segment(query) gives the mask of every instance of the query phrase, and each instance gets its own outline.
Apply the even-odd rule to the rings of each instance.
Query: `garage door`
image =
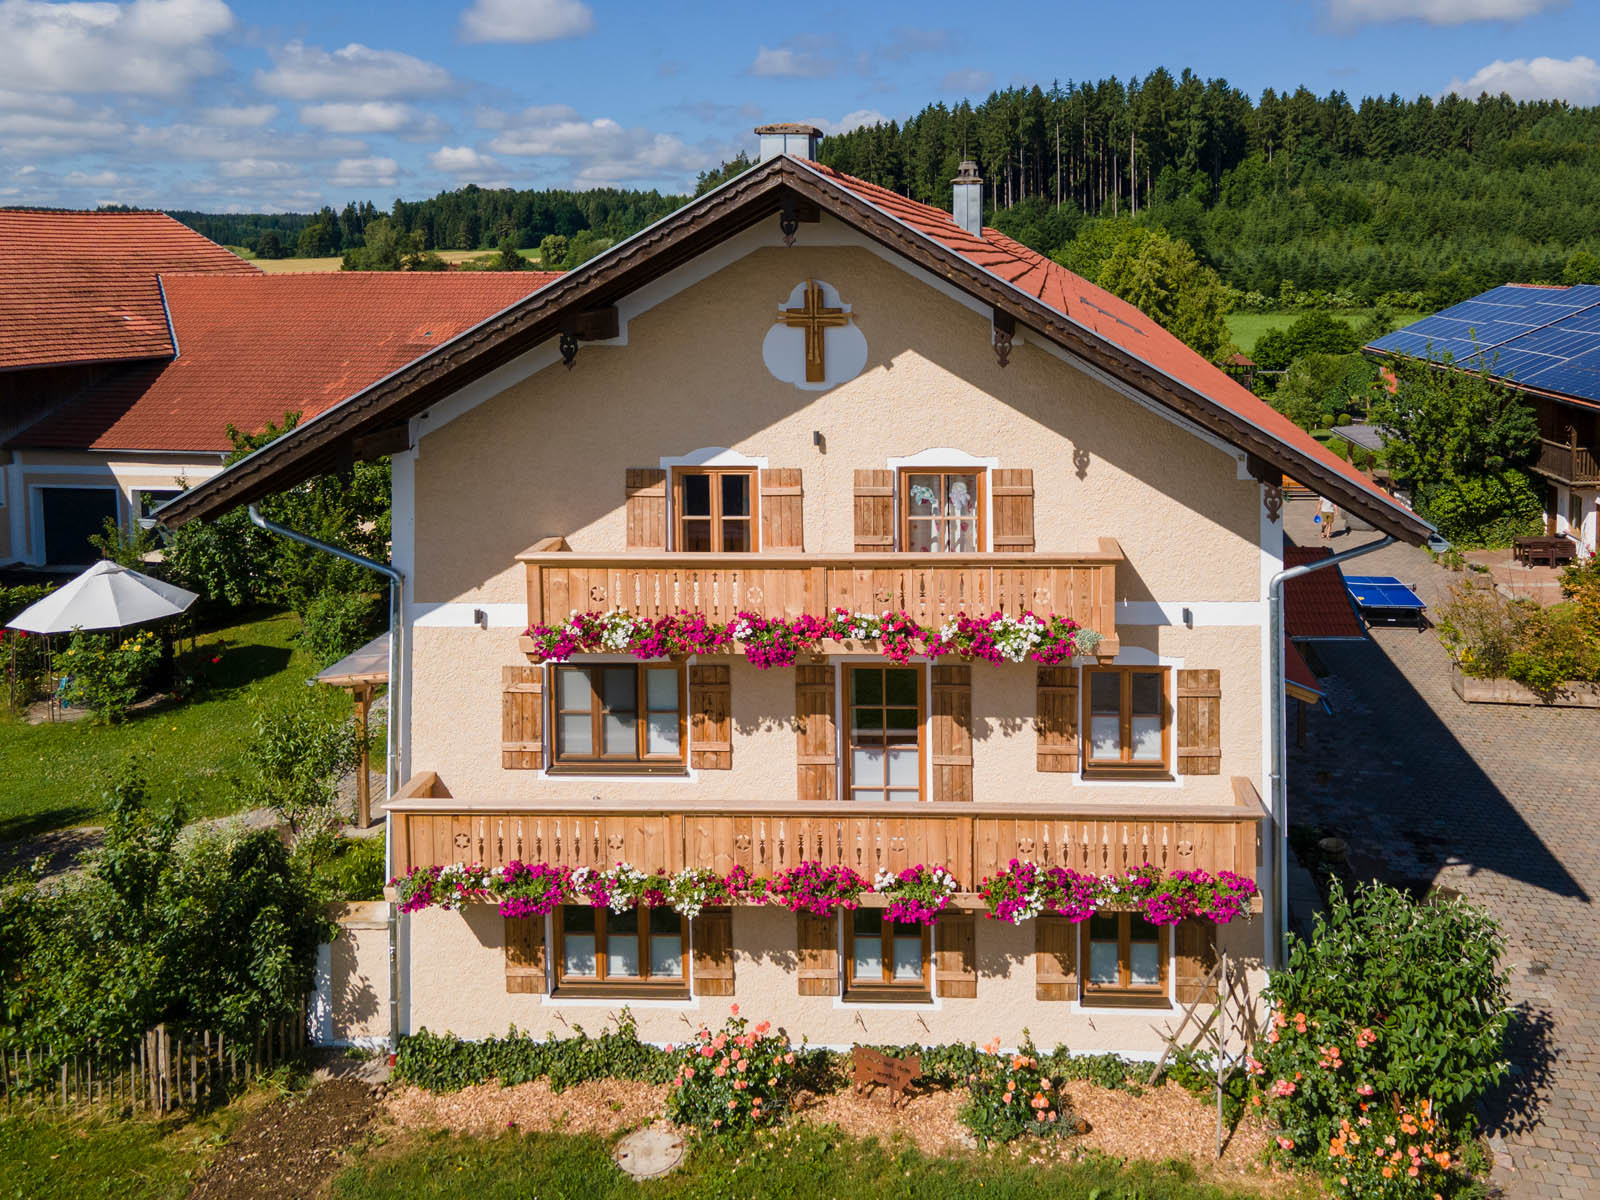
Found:
[[[40,489],[44,535],[44,560],[47,566],[87,566],[100,558],[100,554],[89,542],[89,536],[103,533],[106,519],[117,517],[117,489],[111,488],[44,487]]]

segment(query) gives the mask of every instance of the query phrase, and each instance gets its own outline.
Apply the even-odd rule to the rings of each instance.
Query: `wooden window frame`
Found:
[[[688,475],[712,477],[710,522],[712,537],[712,546],[708,553],[735,554],[757,553],[760,549],[760,469],[754,466],[734,466],[730,467],[673,467],[671,473],[673,552],[685,552],[683,481]],[[716,479],[731,475],[745,476],[748,480],[750,512],[748,518],[737,517],[728,519],[749,520],[749,549],[745,551],[730,551],[722,548],[722,493]]]
[[[856,909],[843,913],[844,951],[844,1001],[860,1003],[933,1003],[933,962],[931,926],[920,925],[922,974],[917,981],[892,979],[894,923],[887,919],[887,909]],[[880,923],[880,953],[883,965],[881,979],[864,981],[856,979],[854,951],[856,935],[854,927],[857,912],[877,913]]]
[[[550,774],[682,774],[687,772],[688,750],[688,707],[687,672],[683,663],[601,661],[554,664],[548,689],[549,695],[546,726],[550,748]],[[602,748],[602,752],[583,756],[562,754],[560,716],[582,711],[561,709],[561,673],[573,671],[592,672],[622,668],[634,668],[636,681],[636,753],[632,756],[603,754],[603,718],[605,710],[600,693],[595,690],[592,674],[590,680],[591,747]],[[647,682],[648,671],[675,671],[678,685],[678,751],[675,756],[649,755],[646,751],[648,733]]]
[[[611,914],[605,906],[593,908],[595,919],[595,976],[571,976],[567,974],[565,962],[565,914],[569,908],[589,906],[562,905],[553,912],[555,995],[575,998],[625,996],[659,999],[688,999],[690,995],[690,968],[691,942],[688,918],[679,915],[680,933],[680,975],[657,978],[649,975],[649,917],[653,909],[642,905],[633,910],[639,914],[638,946],[639,964],[644,975],[611,979],[606,976],[607,926]]]
[[[857,671],[907,670],[916,673],[917,699],[916,744],[917,750],[917,804],[927,799],[927,740],[928,704],[924,664],[902,664],[883,662],[847,663],[842,673],[842,723],[839,733],[842,742],[844,782],[843,794],[849,802],[857,800],[853,774],[853,725],[852,680]],[[880,794],[877,800],[864,802],[893,803],[887,798],[888,787],[875,788]],[[880,712],[890,707],[884,703],[879,705]]]
[[[1175,704],[1171,688],[1172,670],[1169,666],[1095,666],[1082,668],[1079,727],[1081,773],[1086,778],[1173,779],[1172,733],[1175,716]],[[1133,760],[1132,714],[1132,677],[1141,674],[1159,677],[1161,693],[1161,758],[1159,762]],[[1121,747],[1119,760],[1094,759],[1093,716],[1093,678],[1105,675],[1115,675],[1121,679],[1119,726]]]
[[[976,518],[977,554],[988,551],[989,495],[989,466],[980,466],[953,467],[947,466],[913,467],[900,466],[897,470],[895,497],[898,511],[897,532],[900,550],[909,551],[911,522],[909,490],[909,477],[913,475],[941,475],[941,490],[943,477],[951,475],[969,475],[977,477]],[[937,554],[956,553],[946,550],[927,552]],[[948,522],[951,518],[933,518]]]
[[[1168,927],[1151,925],[1157,935],[1158,957],[1158,981],[1156,985],[1135,985],[1130,982],[1131,964],[1132,924],[1138,914],[1128,912],[1098,914],[1118,921],[1118,964],[1119,982],[1115,985],[1098,985],[1091,982],[1090,968],[1093,918],[1081,924],[1079,953],[1080,1003],[1089,1006],[1170,1008],[1171,964],[1173,953],[1172,939]]]

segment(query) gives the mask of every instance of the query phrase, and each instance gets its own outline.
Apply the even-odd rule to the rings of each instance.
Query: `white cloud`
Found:
[[[127,182],[124,177],[112,170],[104,170],[96,172],[71,171],[62,180],[67,186],[100,188],[114,186]]]
[[[304,165],[281,161],[255,158],[242,158],[218,163],[218,172],[223,178],[236,179],[278,180],[302,177],[306,171]]]
[[[397,161],[391,157],[368,156],[355,158],[343,158],[338,161],[329,176],[329,182],[339,187],[356,188],[383,186],[393,186],[398,178],[399,170]]]
[[[1467,80],[1454,80],[1444,89],[1472,100],[1485,91],[1494,96],[1503,92],[1518,100],[1560,99],[1582,107],[1600,103],[1600,64],[1590,57],[1580,55],[1568,60],[1539,57],[1531,59],[1497,60],[1484,67]]]
[[[772,78],[817,78],[833,75],[836,65],[817,49],[810,46],[791,42],[775,49],[762,45],[748,70],[752,76]]]
[[[278,112],[277,106],[272,104],[258,104],[260,105],[214,107],[202,109],[201,118],[209,124],[231,127],[248,128],[265,126]]]
[[[691,180],[696,172],[737,154],[737,145],[691,146],[676,136],[639,127],[626,128],[611,118],[587,119],[567,105],[538,106],[511,114],[480,110],[477,119],[480,126],[498,130],[488,147],[502,156],[560,159],[569,170],[568,179],[577,187],[646,183],[679,187]]]
[[[463,40],[470,42],[534,43],[584,35],[591,31],[594,23],[592,9],[580,0],[476,0],[462,15],[460,29]]]
[[[1566,4],[1568,0],[1328,0],[1328,12],[1335,25],[1346,27],[1370,23],[1393,22],[1416,19],[1438,26],[1451,26],[1480,21],[1517,21]]]
[[[274,70],[256,72],[256,82],[263,90],[297,100],[373,100],[441,92],[451,86],[451,77],[445,68],[402,52],[374,49],[355,42],[331,52],[293,40],[273,55]]]
[[[233,13],[222,0],[134,0],[130,3],[44,3],[37,0],[0,0],[0,78],[14,88],[42,92],[105,92],[161,96],[179,93],[197,78],[218,72],[224,63],[212,47],[212,40],[234,27]]]
[[[362,134],[393,132],[414,124],[419,118],[417,111],[408,104],[388,101],[368,101],[364,102],[340,102],[303,106],[300,111],[300,119],[304,124],[337,133]]]
[[[493,169],[497,166],[496,161],[492,156],[486,155],[469,146],[441,146],[438,150],[429,154],[429,162],[436,171],[454,174],[473,173]]]
[[[847,114],[836,121],[816,117],[810,118],[805,122],[818,128],[826,135],[835,135],[845,133],[861,127],[888,123],[892,118],[875,109],[860,109]]]
[[[941,83],[941,90],[948,93],[959,93],[963,95],[972,95],[989,91],[993,82],[993,75],[987,71],[976,69],[948,71]]]

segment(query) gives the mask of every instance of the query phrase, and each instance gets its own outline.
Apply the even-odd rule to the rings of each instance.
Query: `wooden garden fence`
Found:
[[[306,1044],[306,1021],[303,1001],[297,1017],[273,1022],[249,1039],[228,1037],[219,1031],[185,1029],[165,1024],[155,1026],[133,1045],[58,1056],[47,1047],[0,1049],[0,1091],[7,1106],[26,1105],[67,1109],[102,1107],[113,1110],[162,1114],[226,1099],[231,1088],[302,1054]]]

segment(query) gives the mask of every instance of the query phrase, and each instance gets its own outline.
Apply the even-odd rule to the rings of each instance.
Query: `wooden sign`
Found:
[[[887,1087],[892,1108],[903,1106],[907,1098],[907,1087],[922,1076],[919,1056],[900,1059],[860,1046],[854,1046],[852,1055],[855,1094],[861,1094],[869,1087]]]

